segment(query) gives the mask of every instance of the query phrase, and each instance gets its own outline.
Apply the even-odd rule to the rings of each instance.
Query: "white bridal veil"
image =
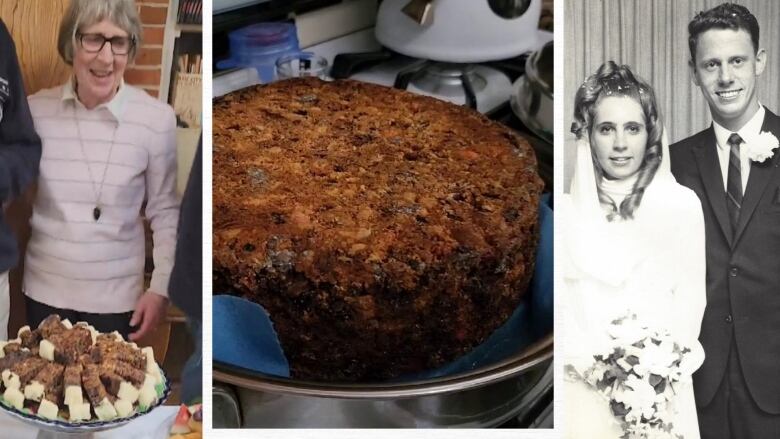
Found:
[[[564,249],[567,254],[567,265],[571,266],[564,269],[564,273],[576,277],[578,272],[584,272],[614,286],[619,285],[642,257],[643,241],[653,238],[647,233],[643,233],[641,228],[642,216],[642,205],[637,209],[634,220],[609,222],[606,218],[607,214],[599,202],[593,165],[591,148],[588,138],[583,138],[576,141],[576,164],[569,196],[571,212],[564,212]],[[665,129],[662,136],[662,160],[657,172],[645,191],[642,204],[654,197],[656,190],[668,183],[676,183],[671,172],[667,134]]]

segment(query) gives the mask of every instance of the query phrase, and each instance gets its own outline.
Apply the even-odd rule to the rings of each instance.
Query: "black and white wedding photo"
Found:
[[[564,385],[557,397],[563,400],[565,437],[634,438],[777,438],[780,431],[780,336],[780,203],[780,158],[778,152],[780,96],[780,4],[775,2],[657,1],[584,0],[564,2],[565,21],[563,195],[555,203],[559,218],[556,233],[562,244],[556,260],[560,279],[558,294],[562,318],[558,323],[564,368]]]

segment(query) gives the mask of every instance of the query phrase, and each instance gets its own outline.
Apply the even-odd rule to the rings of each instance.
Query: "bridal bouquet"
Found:
[[[609,338],[594,356],[594,363],[579,376],[608,400],[613,414],[621,424],[624,439],[634,438],[651,439],[661,438],[680,439],[681,435],[675,433],[672,421],[673,409],[671,402],[675,396],[675,387],[684,378],[680,367],[690,349],[677,343],[668,332],[650,328],[637,320],[636,315],[632,314],[612,321],[608,330]]]

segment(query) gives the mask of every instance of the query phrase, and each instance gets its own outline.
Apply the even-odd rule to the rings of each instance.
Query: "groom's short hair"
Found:
[[[696,50],[696,46],[699,35],[711,29],[726,29],[737,30],[742,29],[746,31],[750,34],[754,49],[757,53],[759,46],[759,26],[757,20],[753,14],[744,6],[732,3],[724,3],[705,11],[699,12],[688,25],[689,37],[689,46],[691,59],[695,60]]]

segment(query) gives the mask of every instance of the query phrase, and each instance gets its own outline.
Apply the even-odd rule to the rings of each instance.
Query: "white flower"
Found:
[[[653,387],[648,383],[630,374],[624,384],[626,390],[618,395],[614,395],[614,399],[619,402],[623,402],[625,406],[637,411],[646,418],[651,419],[655,412],[654,406],[656,393]]]
[[[641,419],[641,414],[640,410],[636,409],[631,409],[626,413],[625,418],[625,420],[629,422],[636,423],[638,423]]]
[[[679,357],[674,351],[674,345],[671,343],[662,342],[659,346],[654,343],[648,343],[640,353],[639,362],[650,373],[663,376],[669,375],[671,366]]]
[[[619,358],[616,362],[618,366],[619,366],[626,372],[627,372],[631,371],[632,367],[624,358]]]
[[[614,345],[619,346],[629,346],[648,337],[648,330],[644,327],[634,318],[625,318],[618,321],[620,322],[610,326],[608,330],[609,335],[614,339]]]
[[[604,377],[604,375],[609,369],[608,365],[600,362],[597,362],[589,369],[585,375],[585,379],[587,383],[595,387],[599,381],[601,381]]]
[[[773,157],[774,151],[780,144],[776,136],[769,132],[763,131],[758,135],[745,140],[744,144],[745,152],[751,161],[759,162],[763,162],[767,159]]]

